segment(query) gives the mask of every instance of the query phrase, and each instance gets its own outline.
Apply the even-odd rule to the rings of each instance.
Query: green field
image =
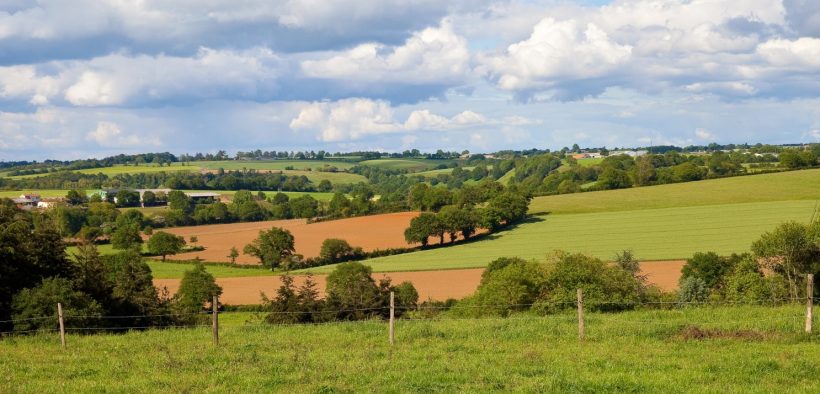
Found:
[[[175,279],[182,278],[185,272],[193,269],[193,264],[173,263],[163,262],[152,259],[147,259],[146,261],[151,269],[154,279]],[[218,278],[260,276],[277,275],[268,269],[254,268],[239,268],[222,265],[216,265],[208,264],[204,266],[208,272]]]
[[[414,172],[426,171],[432,169],[441,164],[448,165],[455,160],[442,160],[420,159],[379,159],[375,160],[369,160],[360,162],[359,164],[368,166],[385,168],[386,169],[405,169]]]
[[[171,166],[159,166],[151,164],[145,164],[138,166],[133,166],[115,165],[111,167],[94,168],[70,171],[85,174],[97,174],[101,173],[110,176],[125,174],[150,173],[157,172],[197,171],[201,169],[196,164],[183,166],[182,163],[171,163]],[[13,176],[8,178],[13,179],[34,178],[49,175],[47,174],[32,174],[34,175]],[[52,174],[62,173],[56,172]]]
[[[41,190],[0,190],[0,198],[16,198],[25,193],[28,194],[39,194],[43,198],[50,198],[65,197],[68,191],[69,190],[49,189],[43,189]]]
[[[530,205],[530,213],[550,213],[554,214],[600,212],[695,206],[755,202],[794,200],[813,200],[820,199],[820,169],[815,169],[769,174],[753,175],[656,186],[541,197],[534,198]]]
[[[216,170],[222,168],[227,171],[248,169],[261,170],[284,170],[288,167],[292,167],[295,170],[317,170],[327,166],[333,166],[340,170],[344,170],[354,167],[355,163],[341,161],[321,160],[253,160],[248,161],[242,160],[232,160],[228,161],[207,161],[195,162],[196,165],[206,169]]]
[[[525,315],[504,319],[399,320],[396,325],[396,345],[388,345],[386,323],[377,321],[287,326],[246,325],[251,314],[229,313],[220,316],[220,347],[212,347],[210,327],[91,335],[67,334],[67,349],[61,350],[57,333],[0,339],[0,392],[17,393],[66,392],[273,392],[304,393],[355,392],[658,392],[820,392],[820,336],[802,334],[802,306],[780,307],[689,308],[666,311],[642,311],[611,314],[586,314],[587,340],[579,341],[574,313],[541,317]],[[691,339],[683,334],[693,326],[716,333],[717,337]]]
[[[752,243],[764,232],[772,229],[782,222],[790,220],[809,223],[817,206],[815,200],[773,202],[719,205],[562,215],[537,216],[510,229],[464,244],[366,260],[376,272],[430,270],[483,267],[496,258],[513,256],[541,260],[550,252],[557,249],[584,253],[604,259],[610,259],[623,249],[631,249],[640,260],[667,260],[688,258],[695,252],[713,251],[723,255],[748,251]],[[329,272],[334,266],[312,268],[311,272]]]

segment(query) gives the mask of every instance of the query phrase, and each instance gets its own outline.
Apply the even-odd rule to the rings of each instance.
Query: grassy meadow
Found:
[[[395,346],[388,345],[386,323],[377,321],[287,326],[260,325],[247,313],[228,313],[220,315],[220,347],[212,347],[210,327],[92,335],[67,334],[67,349],[61,350],[57,333],[0,339],[0,392],[17,393],[65,392],[286,392],[293,393],[340,392],[624,392],[820,392],[820,336],[802,334],[802,306],[749,307],[695,308],[664,311],[640,311],[611,314],[586,314],[586,340],[578,340],[575,314],[570,313],[541,317],[530,315],[485,319],[398,320]],[[691,335],[695,326],[708,335]]]
[[[555,214],[601,212],[725,204],[793,200],[820,200],[820,169],[812,169],[779,173],[745,176],[645,187],[540,197],[534,198],[530,205],[530,213],[550,213]]]
[[[264,276],[269,276],[279,274],[267,269],[255,267],[247,268],[239,268],[226,265],[221,265],[207,264],[204,268],[216,278],[241,277]],[[164,262],[153,259],[145,259],[151,269],[154,279],[178,279],[182,278],[185,272],[193,269],[193,264],[170,262]]]
[[[575,214],[537,216],[503,231],[480,238],[468,243],[405,254],[369,259],[364,262],[378,272],[432,270],[483,267],[496,258],[515,256],[530,259],[541,259],[555,249],[584,253],[604,259],[612,259],[617,252],[630,248],[640,260],[663,260],[684,259],[699,251],[713,251],[723,255],[748,251],[752,243],[764,232],[772,229],[784,221],[810,222],[818,203],[812,200],[718,205]],[[335,266],[311,268],[311,272],[330,272]]]
[[[454,160],[412,159],[377,159],[375,160],[368,160],[360,162],[359,164],[368,166],[385,168],[386,169],[406,169],[412,172],[426,171],[432,169],[441,164],[449,164]]]
[[[304,171],[321,169],[325,167],[335,167],[341,170],[352,168],[356,164],[350,162],[326,160],[255,160],[249,161],[239,160],[241,161],[232,160],[230,161],[209,161],[193,162],[198,166],[205,169],[215,170],[222,168],[227,171],[248,169],[261,170],[284,170],[291,166],[295,170],[300,170]]]

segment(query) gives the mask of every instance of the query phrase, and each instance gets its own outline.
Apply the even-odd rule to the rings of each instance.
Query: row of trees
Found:
[[[444,206],[436,213],[423,213],[410,221],[410,225],[405,231],[404,235],[408,243],[420,243],[423,247],[427,246],[431,237],[437,237],[441,245],[445,240],[445,234],[449,236],[451,243],[456,241],[460,235],[462,239],[466,240],[476,233],[479,228],[495,231],[504,226],[517,222],[525,217],[528,210],[529,198],[510,191],[504,191],[492,198],[482,207],[472,204],[450,205]]]

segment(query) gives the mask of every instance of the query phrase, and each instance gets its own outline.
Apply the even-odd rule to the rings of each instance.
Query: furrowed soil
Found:
[[[404,238],[404,231],[409,225],[411,219],[417,216],[418,212],[403,212],[343,219],[309,224],[303,219],[197,226],[172,228],[163,230],[183,237],[188,240],[195,235],[198,239],[197,245],[206,247],[204,251],[190,252],[168,257],[169,259],[188,260],[198,257],[206,261],[219,262],[226,262],[231,248],[235,247],[240,253],[236,263],[245,264],[258,264],[258,258],[241,253],[244,247],[258,237],[260,231],[278,227],[289,230],[295,238],[296,253],[309,257],[315,257],[319,255],[322,243],[325,239],[332,238],[345,239],[352,247],[360,247],[367,251],[372,251],[376,249],[403,248],[417,245],[408,245]]]
[[[460,299],[474,293],[480,281],[483,268],[476,269],[376,273],[372,276],[376,281],[387,276],[396,284],[406,281],[413,283],[419,293],[419,301],[430,299],[440,301],[451,298]],[[282,283],[280,276],[259,276],[249,277],[217,278],[217,282],[223,289],[222,302],[233,305],[257,304],[261,301],[260,293],[264,292],[269,296],[273,296]],[[654,261],[641,263],[641,273],[646,276],[649,283],[657,286],[666,291],[676,289],[681,270],[686,261]],[[159,288],[166,287],[173,295],[179,287],[180,279],[155,279],[154,284]],[[312,277],[318,288],[323,297],[326,281],[326,275],[316,275]],[[307,276],[295,275],[294,282],[297,287],[304,283]]]

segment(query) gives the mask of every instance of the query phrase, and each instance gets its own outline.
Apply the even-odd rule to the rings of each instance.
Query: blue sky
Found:
[[[157,151],[184,153],[226,150],[371,150],[437,149],[483,151],[529,148],[558,148],[569,145],[616,147],[655,144],[820,142],[820,2],[813,0],[625,0],[545,1],[336,0],[230,1],[0,0],[0,160],[97,157],[118,153]]]

